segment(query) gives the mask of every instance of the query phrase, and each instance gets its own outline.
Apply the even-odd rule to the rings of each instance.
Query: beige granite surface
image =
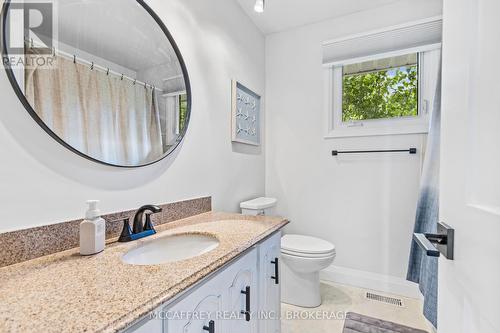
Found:
[[[193,232],[211,235],[217,238],[220,244],[217,248],[203,255],[181,261],[157,265],[145,266],[128,265],[122,262],[121,258],[124,253],[136,246],[139,241],[128,243],[115,243],[108,245],[104,252],[91,257],[80,257],[78,248],[0,268],[0,332],[114,332],[122,330],[202,279],[264,238],[286,225],[288,221],[278,217],[253,217],[236,214],[209,212],[156,227],[159,234],[149,237],[143,241],[165,236]]]
[[[0,233],[0,267],[6,266],[63,251],[79,246],[79,226],[83,219],[76,220],[8,232],[4,233]],[[211,197],[204,197],[188,200],[158,205],[163,209],[161,213],[152,215],[152,220],[155,225],[159,225],[192,216],[211,211]],[[106,221],[106,239],[111,239],[119,236],[123,226],[123,219],[130,218],[131,223],[136,210],[125,211],[106,214],[102,216]]]

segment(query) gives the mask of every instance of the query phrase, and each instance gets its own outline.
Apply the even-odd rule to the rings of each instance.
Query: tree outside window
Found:
[[[187,111],[187,94],[181,94],[183,95],[179,95],[179,130],[181,133],[184,129],[186,125]]]
[[[381,119],[418,116],[418,79],[419,75],[418,60],[418,54],[407,55],[348,65],[344,66],[343,71],[342,122],[348,122],[375,119]]]

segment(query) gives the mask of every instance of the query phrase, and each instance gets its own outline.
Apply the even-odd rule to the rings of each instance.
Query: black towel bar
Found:
[[[410,154],[416,154],[417,152],[417,148],[411,148],[407,149],[403,149],[383,150],[369,150],[349,151],[343,151],[333,150],[332,153],[333,156],[336,156],[340,154],[351,154],[372,153],[388,153],[403,152],[407,152]]]

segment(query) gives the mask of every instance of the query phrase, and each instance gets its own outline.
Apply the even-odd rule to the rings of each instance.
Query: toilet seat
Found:
[[[282,237],[281,242],[281,253],[288,255],[307,258],[323,258],[335,256],[336,252],[335,250],[335,246],[329,242],[321,239],[309,236],[288,234]]]
[[[336,256],[336,252],[334,251],[326,253],[320,254],[314,254],[297,252],[284,250],[282,248],[281,253],[281,254],[286,255],[297,257],[314,259],[315,258],[321,259],[322,258],[334,257]]]

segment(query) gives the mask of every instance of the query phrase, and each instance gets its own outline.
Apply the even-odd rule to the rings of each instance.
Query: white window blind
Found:
[[[323,65],[332,65],[343,62],[350,59],[357,59],[378,54],[385,54],[398,51],[415,49],[430,45],[439,44],[442,40],[442,17],[436,17],[387,28],[362,34],[350,36],[343,38],[325,42],[323,44]]]

